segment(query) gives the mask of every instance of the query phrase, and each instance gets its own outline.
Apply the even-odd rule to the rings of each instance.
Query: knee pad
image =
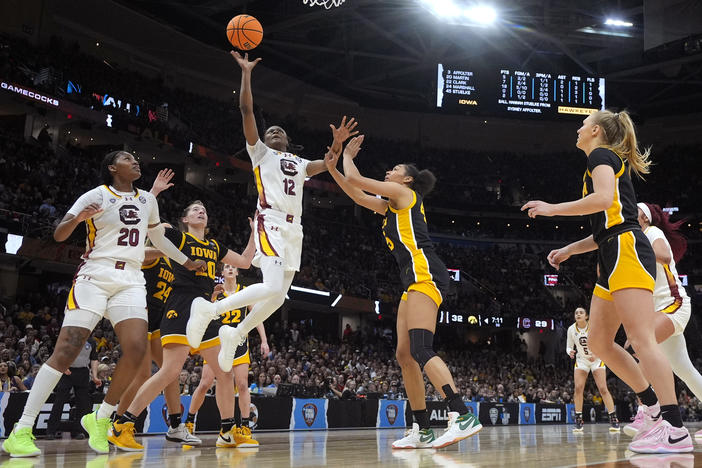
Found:
[[[434,334],[428,330],[422,329],[409,329],[410,347],[410,352],[413,358],[419,365],[422,370],[427,362],[436,355],[433,349],[433,340]]]

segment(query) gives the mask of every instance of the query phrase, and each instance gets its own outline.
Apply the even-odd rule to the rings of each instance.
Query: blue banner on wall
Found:
[[[381,399],[379,401],[376,427],[383,428],[393,427],[400,428],[406,427],[405,414],[406,400],[391,400]]]
[[[574,404],[570,403],[565,405],[566,407],[566,423],[569,424],[574,424],[575,422],[575,409]]]
[[[536,411],[534,403],[520,403],[519,408],[519,424],[535,424],[536,422],[535,415]]]
[[[164,397],[163,395],[158,395],[147,408],[148,409],[145,421],[144,422],[143,433],[153,433],[151,434],[166,433],[168,430],[169,425],[168,416],[168,412]],[[180,396],[181,406],[180,404],[181,415],[186,415],[190,404],[191,399],[190,395]]]
[[[293,401],[292,413],[290,421],[290,430],[327,429],[327,409],[328,399],[300,399],[294,398]]]

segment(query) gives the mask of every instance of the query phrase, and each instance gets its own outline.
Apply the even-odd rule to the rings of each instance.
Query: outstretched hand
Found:
[[[361,144],[363,143],[364,139],[364,135],[360,135],[351,139],[344,150],[343,155],[346,158],[354,159],[357,155],[361,148]]]
[[[346,123],[346,116],[344,116],[338,128],[331,124],[329,125],[331,129],[333,138],[332,149],[335,152],[339,153],[343,144],[349,137],[357,135],[359,132],[358,130],[354,131],[358,123],[353,117]]]
[[[231,51],[230,53],[234,58],[237,62],[241,68],[243,72],[249,72],[263,59],[259,57],[252,61],[248,61],[248,53],[245,53],[243,58],[240,53],[236,51]]]
[[[150,191],[154,196],[158,196],[162,192],[174,186],[174,183],[169,182],[173,179],[175,174],[173,170],[167,168],[161,170],[154,181],[153,185]]]
[[[334,151],[329,147],[327,147],[327,152],[324,157],[324,161],[328,171],[330,171],[336,168],[338,163],[339,157],[339,153]]]
[[[554,205],[549,203],[538,200],[528,202],[521,207],[521,211],[527,210],[527,213],[530,218],[534,218],[537,216],[545,216],[547,217],[554,216]]]

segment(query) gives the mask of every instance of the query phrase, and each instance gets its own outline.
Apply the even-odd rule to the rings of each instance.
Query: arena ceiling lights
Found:
[[[633,37],[633,35],[626,29],[633,28],[634,24],[632,22],[613,17],[609,17],[601,24],[585,27],[577,30],[589,34],[594,34],[610,36],[627,37]]]
[[[422,5],[438,18],[456,24],[475,26],[488,26],[494,23],[498,17],[497,12],[492,6],[474,3],[466,5],[460,3],[456,0],[420,0]]]

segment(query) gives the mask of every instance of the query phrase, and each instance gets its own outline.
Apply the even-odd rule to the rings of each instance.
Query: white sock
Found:
[[[672,336],[660,344],[661,349],[669,361],[673,371],[688,387],[698,399],[702,399],[702,376],[693,365],[689,357],[684,336],[685,335]]]
[[[63,373],[51,367],[47,364],[43,364],[38,372],[31,390],[28,397],[21,417],[16,426],[18,430],[26,427],[33,428],[36,419],[42,407],[58,383]]]
[[[282,292],[287,292],[289,286],[283,290],[286,277],[286,273],[283,266],[283,263],[279,257],[262,257],[260,264],[263,277],[263,282],[252,285],[226,298],[216,302],[216,312],[220,315],[228,311],[266,301],[278,295]]]
[[[257,302],[252,309],[237,327],[237,329],[243,336],[247,336],[249,332],[263,322],[279,308],[284,303],[286,294],[292,282],[295,272],[291,271],[285,273],[284,283],[282,292],[264,302]]]
[[[98,409],[96,418],[99,419],[106,418],[110,418],[117,407],[117,405],[112,405],[103,400],[102,403]]]

